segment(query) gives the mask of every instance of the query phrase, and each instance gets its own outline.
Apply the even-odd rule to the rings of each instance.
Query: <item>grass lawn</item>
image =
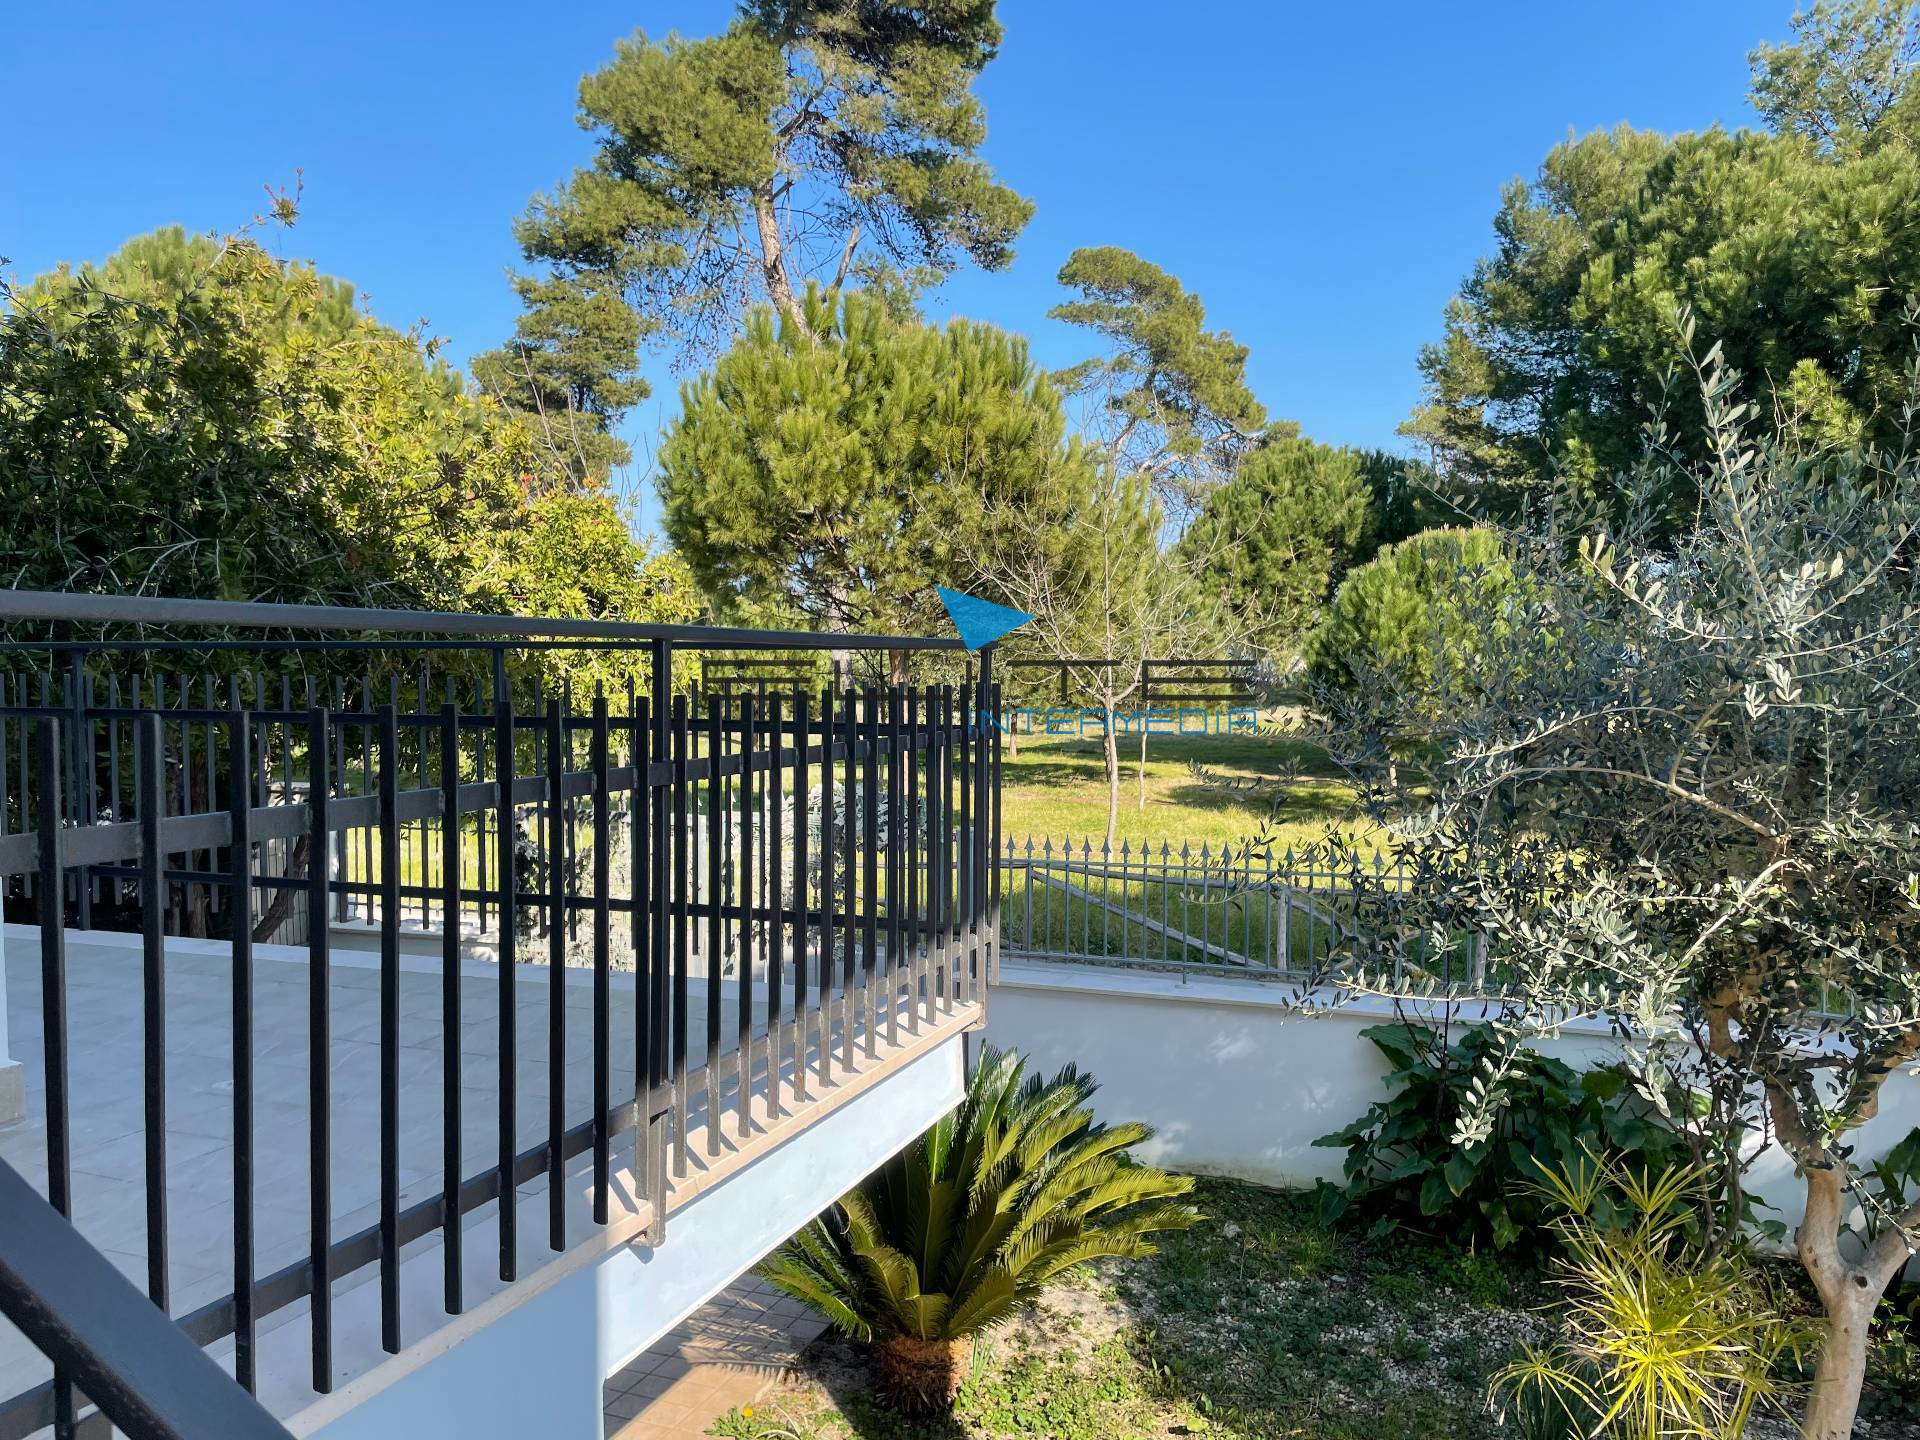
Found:
[[[1121,801],[1116,841],[1182,844],[1238,845],[1257,834],[1272,814],[1272,832],[1284,845],[1317,841],[1329,827],[1353,824],[1353,792],[1322,751],[1291,736],[1271,731],[1258,734],[1149,737],[1144,808],[1140,802],[1138,737],[1121,737]],[[1018,755],[1003,750],[1003,834],[1024,843],[1025,838],[1101,842],[1106,830],[1107,790],[1100,740],[1022,735]],[[1227,785],[1208,784],[1195,768]]]
[[[1557,1291],[1537,1269],[1500,1256],[1465,1252],[1406,1232],[1374,1242],[1321,1223],[1311,1193],[1275,1191],[1239,1182],[1203,1178],[1194,1198],[1210,1219],[1190,1232],[1165,1237],[1160,1255],[1128,1265],[1106,1265],[1049,1293],[1029,1314],[982,1339],[951,1416],[919,1421],[902,1418],[874,1397],[871,1367],[862,1348],[831,1334],[807,1351],[797,1376],[747,1413],[732,1411],[707,1433],[739,1440],[1139,1440],[1202,1435],[1228,1440],[1515,1440],[1518,1427],[1489,1408],[1489,1380],[1527,1342],[1539,1345],[1553,1334],[1547,1307]],[[1856,1440],[1892,1440],[1920,1433],[1920,1320],[1899,1323],[1882,1312]],[[1747,1440],[1792,1440],[1797,1428],[1781,1416],[1752,1421]],[[1796,1265],[1781,1261],[1780,1294],[1803,1290]]]
[[[952,1417],[929,1422],[904,1421],[873,1399],[869,1372],[858,1347],[830,1338],[810,1351],[802,1378],[746,1415],[735,1411],[709,1433],[760,1440],[1001,1440],[1007,1437],[1101,1440],[1204,1434],[1234,1440],[1316,1437],[1320,1440],[1427,1440],[1504,1434],[1486,1408],[1486,1383],[1523,1339],[1544,1335],[1545,1323],[1530,1311],[1545,1298],[1538,1279],[1503,1262],[1404,1239],[1369,1245],[1321,1225],[1309,1196],[1209,1179],[1195,1197],[1212,1219],[1192,1232],[1168,1238],[1160,1256],[1126,1267],[1107,1267],[1051,1296],[1029,1317],[983,1340]]]

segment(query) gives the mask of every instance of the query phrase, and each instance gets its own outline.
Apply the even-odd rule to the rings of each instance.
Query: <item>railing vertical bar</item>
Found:
[[[565,1102],[568,920],[566,902],[568,806],[565,791],[570,745],[565,691],[561,697],[547,700],[545,733],[546,771],[545,835],[548,927],[548,1043],[547,1066],[548,1129],[547,1168],[549,1247],[556,1252],[566,1249],[566,1226],[563,1143],[566,1126]]]
[[[428,694],[429,676],[427,664],[423,661],[417,672],[415,713],[423,720],[417,729],[416,784],[422,790],[429,788],[429,751],[425,718],[430,714]],[[421,889],[420,901],[420,923],[423,929],[430,925],[432,848],[431,843],[432,818],[424,818],[416,824],[415,832]],[[443,925],[454,917],[443,914]]]
[[[280,708],[283,718],[281,724],[281,793],[286,803],[292,803],[295,793],[293,774],[293,705],[291,676],[282,676]],[[280,869],[292,879],[291,859],[298,842],[292,838],[281,841],[280,852],[287,861]],[[325,850],[315,851],[309,846],[310,852],[307,867],[309,871],[325,864]],[[312,682],[310,678],[307,682],[309,704],[311,702]],[[288,914],[297,913],[290,908]]]
[[[673,696],[672,808],[674,877],[673,882],[672,1013],[673,1123],[676,1176],[685,1177],[688,1165],[688,1097],[687,1093],[689,1026],[689,897],[692,881],[689,850],[690,802],[688,767],[690,744],[690,722],[686,696]]]
[[[347,771],[347,726],[338,720],[338,714],[346,709],[344,678],[334,677],[332,709],[336,718],[329,721],[331,735],[328,741],[333,757],[332,771],[337,783],[344,785]],[[335,868],[342,882],[349,880],[350,837],[348,830],[343,829],[329,839],[330,849],[336,852]],[[343,921],[347,918],[349,901],[348,890],[343,882],[334,898],[333,911],[334,918]]]
[[[398,813],[399,746],[397,705],[390,701],[379,714],[378,799],[381,901],[379,1007],[380,1059],[380,1179],[379,1228],[382,1346],[390,1354],[401,1350],[399,1222],[400,1078],[399,1072],[400,1016],[401,828]]]
[[[361,743],[361,757],[360,794],[365,795],[376,782],[372,755],[374,723],[372,718],[373,700],[373,683],[371,674],[363,676],[360,698],[360,711],[365,717],[358,727]],[[375,827],[363,827],[360,832],[362,839],[363,878],[371,883],[375,873],[377,849],[379,842]]]
[[[905,798],[905,835],[902,844],[903,883],[901,901],[906,927],[907,1015],[909,1034],[916,1035],[921,1031],[925,980],[920,903],[920,828],[921,824],[920,691],[908,686],[904,696]]]
[[[593,1222],[602,1226],[608,1221],[610,1177],[611,1041],[610,921],[611,878],[610,848],[609,719],[605,691],[597,686],[592,705],[590,738],[593,794],[593,910],[592,923],[593,1003]]]
[[[250,774],[251,718],[241,703],[236,676],[230,680],[229,697],[228,784],[230,807],[229,871],[232,888],[231,938],[233,1127],[233,1272],[235,1364],[237,1381],[251,1393],[256,1387],[256,1323],[253,1284],[255,1262],[253,968],[251,933],[251,800],[247,781]],[[209,773],[209,799],[215,786]]]
[[[808,1043],[808,955],[812,928],[809,901],[809,769],[810,721],[808,697],[804,690],[796,690],[791,728],[794,745],[793,804],[793,849],[792,878],[795,921],[793,932],[794,1003],[794,1068],[793,1081],[796,1103],[807,1099]]]
[[[859,722],[857,694],[850,686],[843,691],[841,713],[844,756],[841,824],[844,872],[844,901],[842,931],[842,991],[841,995],[842,1067],[847,1074],[853,1072],[856,1037],[856,1006],[865,1000],[858,987],[858,838],[856,815],[858,730]]]
[[[202,724],[202,737],[204,741],[204,773],[206,789],[205,808],[211,811],[217,803],[216,794],[218,781],[216,751],[218,725],[210,718]],[[202,894],[209,916],[217,914],[221,904],[222,889],[210,882],[202,884]],[[209,713],[217,707],[213,676],[208,674],[202,676],[203,706]],[[210,848],[205,851],[205,872],[212,873],[218,869],[218,854]],[[190,703],[190,697],[183,690],[183,699]]]
[[[738,1136],[744,1140],[751,1134],[751,1103],[754,1048],[752,1037],[754,986],[755,851],[753,843],[756,792],[752,775],[758,749],[755,744],[756,716],[754,695],[750,692],[742,696],[740,711],[740,772],[738,795],[739,836],[735,848],[735,875],[740,913],[736,958],[737,974],[737,1004]]]
[[[460,760],[459,711],[451,684],[441,711],[439,765],[441,800],[441,878],[442,932],[441,959],[442,1087],[442,1184],[443,1306],[449,1315],[463,1311],[462,1216],[459,1199],[463,1176],[462,1039],[463,1033],[460,901],[463,827],[459,802]]]
[[[710,1157],[720,1154],[721,1132],[719,1080],[722,1033],[723,855],[724,792],[721,779],[723,718],[721,698],[710,694],[705,697],[705,756],[707,765],[705,846],[706,956],[706,1035],[704,1057],[707,1146]]]
[[[504,651],[496,648],[492,656],[494,671],[494,738],[497,826],[495,834],[499,896],[497,923],[499,956],[498,1033],[497,1157],[499,1273],[501,1281],[510,1283],[517,1278],[517,1191],[514,1177],[518,1122],[517,1091],[517,965],[518,883],[513,793],[516,768],[514,711],[511,685],[506,672]]]
[[[883,999],[886,1008],[887,1040],[890,1046],[899,1044],[899,1011],[903,996],[903,967],[901,962],[903,931],[901,908],[904,888],[905,833],[901,817],[903,768],[902,753],[902,685],[895,683],[888,686],[885,725],[886,842],[885,889],[886,935]]]
[[[869,685],[862,694],[863,713],[860,727],[864,752],[860,772],[862,851],[861,880],[862,1018],[867,1059],[876,1059],[880,1011],[882,1005],[878,921],[881,900],[879,856],[880,737],[880,704],[878,691]]]
[[[163,856],[160,838],[164,798],[161,717],[151,711],[142,717],[136,730],[136,779],[141,840],[139,894],[141,909],[143,961],[143,1045],[147,1267],[149,1296],[163,1312],[170,1310],[166,1173],[167,1138]]]
[[[654,766],[668,762],[671,715],[671,649],[666,641],[653,642],[650,657],[651,698],[647,718],[652,723],[642,751],[648,761],[642,773],[649,812],[649,898],[652,903],[652,923],[648,941],[650,995],[648,1035],[649,1119],[649,1165],[653,1186],[655,1235],[664,1236],[667,1214],[666,1118],[659,1118],[667,1079],[670,1065],[669,946],[669,791],[653,771]]]
[[[975,900],[973,867],[974,847],[973,804],[975,693],[970,681],[962,684],[960,692],[958,759],[959,827],[957,834],[958,864],[956,879],[958,901],[956,913],[959,950],[955,963],[958,969],[956,985],[961,1003],[970,1003],[974,997],[974,931]]]
[[[108,749],[109,805],[111,813],[116,820],[125,820],[127,816],[122,804],[120,722],[110,719],[105,722]],[[121,708],[120,682],[118,674],[108,676],[108,704],[113,711]],[[113,903],[118,904],[124,896],[125,887],[122,881],[115,879],[109,882],[108,893]],[[0,774],[0,832],[5,828],[4,805],[4,776]],[[0,764],[4,763],[4,744],[0,742]],[[5,881],[0,878],[0,891],[4,891]]]
[[[483,933],[488,927],[490,906],[489,883],[489,837],[488,820],[490,808],[483,805],[475,811],[476,844],[475,849],[476,871],[476,924]],[[476,730],[474,737],[474,780],[483,783],[488,779],[484,736]],[[489,711],[484,679],[476,679],[476,714],[485,715]]]
[[[942,749],[939,718],[940,686],[925,686],[921,698],[921,744],[923,752],[921,780],[921,861],[922,883],[920,892],[923,999],[924,1019],[929,1023],[936,1021],[941,953],[939,933],[940,893],[940,841],[941,813],[939,782]]]
[[[769,919],[765,942],[768,1013],[767,1040],[767,1092],[770,1117],[777,1118],[783,1113],[781,1073],[789,1026],[783,1006],[786,955],[782,863],[784,855],[783,708],[778,692],[767,695],[765,723],[768,755],[766,793],[768,844],[764,846],[767,912]],[[799,1045],[795,1047],[796,1075],[801,1067]],[[804,905],[803,897],[796,898],[796,905]]]
[[[331,1259],[331,1189],[330,1080],[331,1072],[329,882],[334,853],[329,811],[333,722],[326,708],[315,708],[308,717],[309,817],[308,938],[309,1124],[309,1259],[312,1269],[311,1312],[312,1386],[317,1393],[329,1393],[332,1387],[331,1334],[332,1282]]]
[[[834,960],[835,915],[834,870],[836,855],[834,844],[834,728],[835,688],[830,684],[822,690],[819,726],[821,765],[819,880],[817,888],[820,906],[821,924],[817,971],[817,1004],[819,1033],[818,1063],[820,1084],[823,1090],[831,1083],[833,1024],[832,972]]]
[[[1000,790],[1004,784],[1004,744],[1000,735],[1000,684],[993,685],[993,780],[990,785],[993,796],[993,829],[987,833],[987,855],[989,859],[987,902],[987,926],[993,938],[993,968],[990,979],[1000,978],[1000,898],[1002,894],[1000,867],[993,857],[1000,852]],[[1127,899],[1126,879],[1121,879],[1121,903]]]
[[[63,842],[64,823],[61,772],[64,762],[60,720],[43,716],[37,729],[35,762],[40,778],[38,801],[39,883],[38,904],[41,942],[43,1053],[47,1134],[48,1202],[64,1217],[72,1219],[72,1202],[67,1033]],[[75,1433],[75,1404],[72,1384],[57,1368],[54,1377],[55,1440],[71,1440]]]
[[[635,1119],[635,1197],[644,1200],[651,1196],[654,1079],[652,1049],[654,1018],[652,931],[652,787],[649,774],[651,710],[647,697],[638,695],[631,675],[628,681],[628,755],[635,779],[629,800],[630,878],[631,900],[629,939],[634,977],[634,1055],[633,1096]]]
[[[942,684],[940,699],[942,740],[940,786],[941,825],[940,829],[941,955],[939,985],[943,1013],[951,1015],[956,1001],[958,954],[956,919],[959,901],[956,844],[954,790],[956,767],[954,724],[954,688],[949,684]]]

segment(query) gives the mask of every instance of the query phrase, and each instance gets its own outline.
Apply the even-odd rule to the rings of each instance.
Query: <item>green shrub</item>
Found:
[[[1625,1076],[1614,1067],[1578,1074],[1559,1060],[1528,1051],[1503,1078],[1499,1120],[1488,1137],[1463,1146],[1456,1142],[1457,1124],[1490,1048],[1499,1043],[1488,1025],[1469,1026],[1454,1040],[1432,1026],[1397,1021],[1361,1031],[1393,1066],[1385,1081],[1390,1092],[1350,1125],[1313,1143],[1346,1150],[1343,1185],[1321,1184],[1322,1216],[1367,1222],[1376,1236],[1403,1227],[1497,1248],[1541,1244],[1548,1239],[1548,1207],[1537,1187],[1547,1174],[1589,1165],[1598,1157],[1617,1157],[1660,1170],[1689,1160],[1683,1137],[1629,1092]]]

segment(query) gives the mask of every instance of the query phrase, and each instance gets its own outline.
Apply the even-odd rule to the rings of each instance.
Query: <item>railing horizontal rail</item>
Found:
[[[547,618],[336,606],[61,593],[0,589],[0,620],[70,621],[77,624],[285,629],[466,637],[471,640],[516,638],[601,643],[616,641],[657,642],[711,649],[884,650],[964,650],[961,640],[943,638],[751,630],[733,627],[657,624],[559,617]],[[113,648],[113,641],[74,641],[57,644]],[[197,642],[147,642],[156,646]],[[286,642],[307,647],[315,641]]]
[[[9,1164],[0,1160],[0,1299],[0,1312],[56,1364],[62,1379],[29,1393],[28,1404],[39,1427],[76,1428],[75,1399],[60,1394],[61,1384],[72,1384],[117,1428],[145,1440],[289,1440],[288,1431],[226,1375],[180,1327],[176,1327]]]

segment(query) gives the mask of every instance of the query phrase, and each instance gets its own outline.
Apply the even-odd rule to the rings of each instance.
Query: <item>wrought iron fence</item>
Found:
[[[72,1214],[70,1070],[88,1062],[88,1035],[68,1033],[69,928],[120,927],[140,933],[147,1295],[169,1310],[167,936],[195,932],[223,942],[230,964],[233,1243],[230,1293],[177,1318],[198,1345],[233,1336],[237,1380],[252,1389],[261,1317],[309,1300],[314,1389],[333,1385],[331,1297],[344,1276],[377,1266],[383,1348],[401,1349],[401,1247],[437,1231],[445,1250],[444,1308],[462,1311],[462,1236],[472,1211],[495,1205],[500,1279],[511,1282],[522,1267],[516,1210],[520,1187],[546,1176],[549,1249],[570,1243],[563,1181],[570,1163],[590,1155],[593,1223],[605,1225],[615,1144],[630,1145],[633,1184],[662,1240],[670,1191],[731,1135],[746,1137],[922,1030],[980,1013],[995,940],[999,756],[991,649],[981,653],[977,683],[690,699],[672,688],[676,650],[957,650],[958,642],[22,594],[0,591],[0,621],[267,628],[303,639],[194,641],[191,651],[223,657],[224,683],[186,684],[155,657],[179,655],[179,641],[0,645],[17,674],[0,691],[0,876],[10,918],[38,924],[48,1200]],[[263,1268],[255,1242],[256,944],[293,935],[308,959],[304,1035],[308,1241],[299,1257]],[[357,1161],[379,1172],[378,1220],[343,1235],[329,1188],[343,1149],[331,1089],[330,962],[342,918],[370,923],[378,937],[378,1138]],[[438,1193],[401,1204],[401,935],[422,927],[438,939],[442,1159]],[[647,681],[615,694],[532,693],[509,679],[508,655],[543,645],[637,649]],[[479,1169],[462,1162],[463,1037],[472,1023],[491,1028],[495,1155]],[[546,1093],[545,1133],[526,1145],[520,1111],[523,962],[546,963],[545,1044],[530,1047]],[[69,1372],[0,1403],[0,1439],[86,1428]],[[590,1079],[569,1088],[569,964],[591,970]],[[462,959],[478,938],[498,961],[496,990],[480,1005]],[[429,674],[423,655],[480,654],[479,682]],[[632,971],[630,1014],[615,1033],[610,978]],[[250,671],[234,659],[271,654],[282,674]],[[142,680],[105,668],[139,653]],[[341,672],[342,661],[373,655],[380,669]],[[304,656],[332,678],[286,674]]]
[[[1220,970],[1298,980],[1324,976],[1355,924],[1353,897],[1357,881],[1403,889],[1409,880],[1403,863],[1378,854],[1368,861],[1334,857],[1321,848],[1276,848],[1260,845],[1104,843],[1029,837],[1005,840],[999,852],[1003,953],[1024,958]],[[1401,948],[1392,959],[1400,978],[1426,977],[1443,986],[1480,988],[1488,976],[1485,937],[1473,936],[1431,955]]]
[[[1337,979],[1346,943],[1360,934],[1353,898],[1358,887],[1404,891],[1413,880],[1403,857],[1332,855],[1323,847],[1120,843],[1007,837],[998,848],[998,952],[1014,958],[1221,972],[1317,984]],[[1443,945],[1422,941],[1395,944],[1381,968],[1395,984],[1472,996],[1499,994],[1512,978],[1508,963],[1485,933],[1456,934]],[[1844,986],[1823,981],[1818,1013],[1839,1018],[1857,1013],[1858,1001]],[[1378,964],[1382,958],[1369,946],[1368,958]]]

